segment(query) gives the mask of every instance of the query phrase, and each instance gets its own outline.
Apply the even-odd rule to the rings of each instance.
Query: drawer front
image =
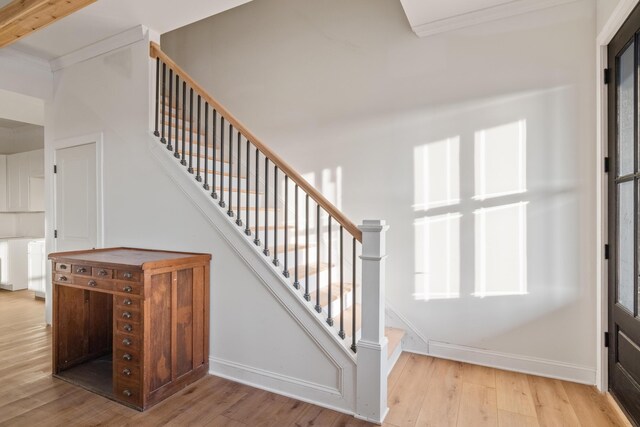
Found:
[[[74,279],[74,284],[78,285],[82,285],[92,289],[99,289],[108,291],[112,291],[114,286],[113,282],[105,280],[95,279],[90,277],[76,276],[75,275]]]
[[[116,347],[125,350],[131,350],[139,353],[140,347],[140,340],[139,336],[123,334],[117,333],[114,338]]]
[[[73,278],[74,277],[69,274],[65,273],[55,273],[54,276],[54,281],[57,282],[64,283],[68,283],[72,284],[73,282]]]
[[[73,274],[79,275],[90,276],[92,275],[92,267],[83,265],[77,265],[73,264],[72,269]]]
[[[127,349],[115,348],[115,358],[114,362],[117,364],[121,362],[133,366],[140,366],[141,362],[140,357],[140,352],[134,349]]]
[[[140,336],[142,333],[142,326],[138,323],[133,322],[125,320],[117,320],[116,325],[117,331],[118,333],[135,335]]]
[[[93,267],[92,270],[92,276],[95,277],[105,279],[112,279],[113,277],[113,270],[99,267]]]
[[[126,294],[139,295],[143,295],[143,286],[139,283],[117,282],[114,288],[114,290],[118,292],[122,292]]]
[[[72,270],[70,269],[72,268],[71,264],[65,263],[55,263],[55,269],[56,271],[65,272],[71,274]]]
[[[139,383],[132,382],[117,378],[114,385],[115,398],[121,401],[137,406],[141,406],[142,402],[141,395],[141,388]]]
[[[140,282],[141,278],[141,273],[140,271],[132,270],[117,270],[116,273],[116,279],[121,280],[125,280],[135,282]]]
[[[125,362],[117,361],[114,372],[117,381],[125,382],[129,382],[137,385],[141,383],[140,378],[140,371],[139,367],[129,362]]]
[[[127,308],[115,307],[114,311],[114,315],[117,320],[121,320],[128,321],[135,323],[141,323],[141,315],[140,311],[131,310]]]
[[[137,297],[116,295],[116,306],[118,306],[118,309],[127,310],[140,310],[141,303],[141,299]]]

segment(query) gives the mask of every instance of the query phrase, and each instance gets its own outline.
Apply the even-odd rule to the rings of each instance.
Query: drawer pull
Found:
[[[93,287],[97,286],[97,282],[94,280],[89,280],[88,283],[89,286]]]
[[[130,339],[126,338],[122,340],[122,344],[127,346],[131,346],[132,345],[132,341]]]
[[[128,389],[124,389],[126,390],[123,390],[122,394],[127,397],[131,397],[132,396],[132,392]]]
[[[81,267],[77,269],[76,272],[79,273],[86,273],[86,271],[87,271],[85,267]]]
[[[65,276],[60,276],[59,279],[61,281],[66,281],[64,282],[68,281],[68,278]]]
[[[124,274],[123,272],[123,277],[126,279],[131,279],[133,276],[131,272],[125,272]]]
[[[107,276],[108,274],[109,273],[105,270],[99,270],[98,275],[101,276]]]
[[[125,376],[130,376],[131,374],[131,370],[127,368],[125,368],[122,370],[122,374]]]
[[[127,332],[131,332],[133,328],[132,329],[132,325],[128,324],[126,324],[123,326],[123,330]]]
[[[133,290],[134,289],[130,286],[125,286],[123,289],[124,292],[131,293]]]
[[[132,300],[127,298],[123,300],[123,304],[126,305],[132,305]]]
[[[62,270],[66,270],[67,268],[67,266],[63,264],[59,265],[59,268]]]
[[[122,359],[123,357],[123,360],[127,361],[131,361],[132,359],[132,355],[128,353],[124,353],[126,354],[123,354]]]
[[[131,312],[126,312],[126,311],[122,313],[122,317],[126,319],[131,319],[132,317],[132,316]]]

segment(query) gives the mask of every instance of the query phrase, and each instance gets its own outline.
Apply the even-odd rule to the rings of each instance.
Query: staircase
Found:
[[[210,202],[218,206],[220,215],[226,216],[249,244],[255,246],[278,272],[286,285],[296,290],[300,303],[312,311],[356,362],[358,373],[356,416],[376,422],[382,422],[386,408],[386,376],[399,356],[404,331],[384,327],[384,222],[369,221],[359,228],[275,153],[263,143],[152,42],[149,56],[155,61],[155,97],[153,134],[175,160],[175,167],[184,169],[193,176],[193,183],[209,196]]]

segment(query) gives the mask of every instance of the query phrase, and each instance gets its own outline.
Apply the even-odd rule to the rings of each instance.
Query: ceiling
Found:
[[[51,60],[75,51],[81,48],[137,26],[141,24],[162,34],[248,2],[248,0],[99,0],[94,3],[69,16],[63,18],[49,26],[26,37],[22,40],[12,45],[13,48],[47,60]],[[0,6],[10,1],[0,0]]]

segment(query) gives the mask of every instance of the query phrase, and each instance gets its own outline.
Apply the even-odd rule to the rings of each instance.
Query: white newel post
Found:
[[[388,228],[384,220],[365,220],[359,228],[362,232],[362,297],[361,301],[362,313],[361,338],[357,344],[357,380],[356,417],[378,423],[382,422],[388,410],[387,403],[387,340],[384,334],[385,322],[385,271],[386,245],[385,234]]]

